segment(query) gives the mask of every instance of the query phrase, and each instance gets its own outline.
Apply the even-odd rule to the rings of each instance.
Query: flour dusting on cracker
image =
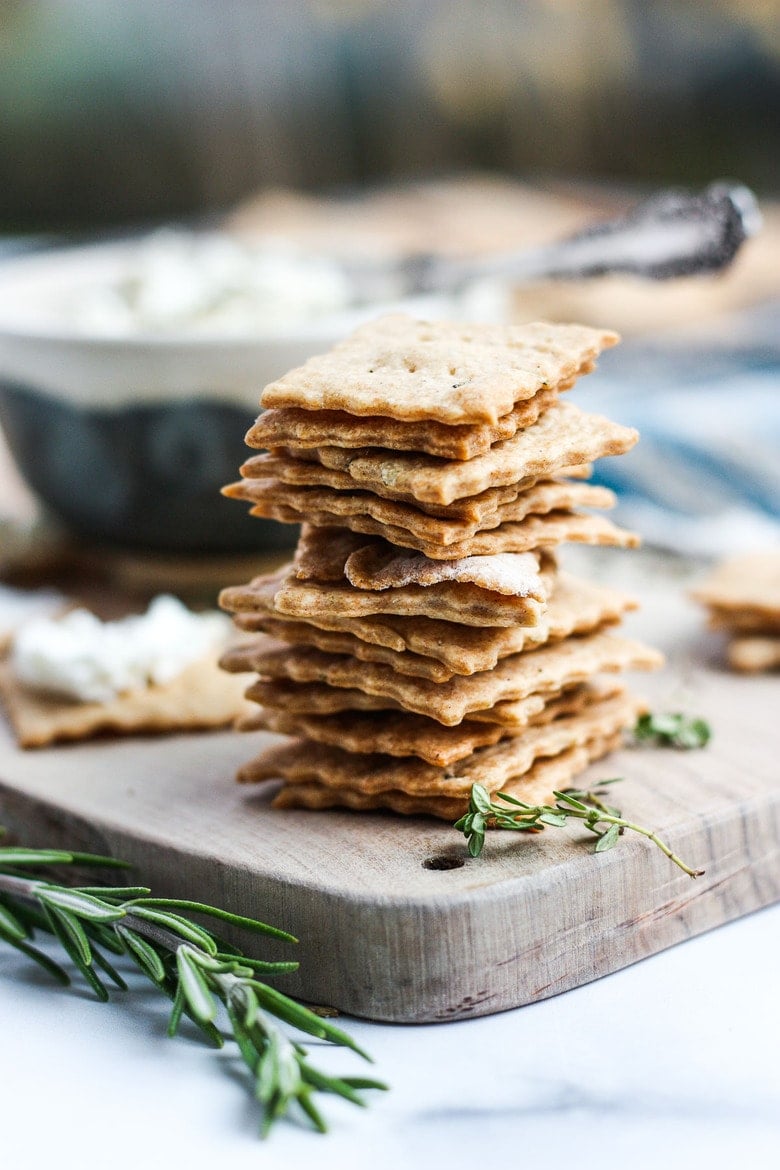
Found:
[[[345,564],[345,575],[354,586],[371,590],[381,590],[413,584],[428,586],[445,581],[469,582],[482,588],[506,595],[527,596],[539,590],[539,565],[536,557],[531,554],[501,554],[469,557],[444,561],[435,561],[421,554],[402,554],[390,547],[382,550],[369,546],[351,554]]]

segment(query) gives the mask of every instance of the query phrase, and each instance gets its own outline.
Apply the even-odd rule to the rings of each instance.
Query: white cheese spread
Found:
[[[88,284],[60,307],[74,326],[83,332],[123,336],[145,331],[163,333],[171,330],[224,335],[274,335],[300,324],[342,310],[355,301],[350,279],[338,264],[328,258],[305,255],[282,243],[245,244],[225,234],[161,230],[138,242],[115,279]]]
[[[86,609],[76,609],[59,619],[41,619],[30,621],[16,634],[12,654],[12,666],[17,677],[30,688],[51,692],[82,702],[106,702],[125,692],[171,681],[189,665],[225,643],[230,629],[229,618],[219,613],[194,614],[172,596],[160,595],[152,602],[144,615],[104,623]]]

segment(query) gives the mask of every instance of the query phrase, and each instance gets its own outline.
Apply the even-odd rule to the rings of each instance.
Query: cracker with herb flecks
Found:
[[[401,314],[387,316],[363,326],[324,355],[314,357],[263,389],[261,406],[343,411],[358,416],[386,416],[404,421],[431,420],[449,424],[493,424],[510,412],[518,401],[532,398],[539,390],[568,382],[584,364],[592,363],[603,349],[619,341],[615,333],[576,325],[558,325],[541,322],[509,326],[418,321]]]

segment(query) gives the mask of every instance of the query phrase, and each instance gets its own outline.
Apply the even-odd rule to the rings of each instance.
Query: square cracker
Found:
[[[448,726],[456,725],[472,712],[489,710],[502,701],[522,699],[532,694],[552,693],[587,680],[601,671],[612,672],[631,669],[654,669],[663,663],[662,655],[637,641],[599,632],[569,639],[502,659],[494,669],[469,676],[456,676],[444,683],[398,674],[389,667],[378,663],[366,663],[351,657],[332,655],[308,647],[264,646],[252,657],[252,667],[264,678],[354,690],[391,700],[407,710],[426,715]]]
[[[210,655],[190,665],[179,675],[168,683],[126,693],[104,703],[74,701],[28,688],[15,677],[9,660],[0,664],[0,694],[20,745],[25,748],[44,747],[58,741],[81,740],[103,733],[124,734],[170,733],[217,728],[230,725],[249,708],[243,696],[248,680],[246,675],[227,675]]]
[[[380,415],[407,421],[430,419],[449,424],[494,423],[510,412],[517,401],[532,398],[539,390],[566,382],[584,365],[593,362],[603,348],[616,344],[617,334],[582,326],[536,323],[520,326],[472,325],[444,322],[430,323],[399,314],[387,316],[360,328],[326,354],[314,357],[263,389],[261,406],[345,411],[358,416]]]
[[[468,459],[485,452],[496,442],[512,437],[517,431],[534,424],[542,414],[556,402],[559,393],[574,384],[576,376],[557,386],[541,389],[530,398],[519,402],[494,424],[450,425],[433,421],[405,422],[382,416],[361,417],[342,411],[316,411],[291,408],[272,409],[262,413],[244,438],[248,446],[262,449],[284,447],[300,453],[325,445],[352,448],[372,447],[423,452],[447,459]],[[588,364],[578,369],[577,376],[589,372],[593,365]]]
[[[562,509],[539,515],[530,515],[517,522],[508,520],[493,528],[478,531],[472,536],[456,543],[441,545],[437,541],[420,538],[401,529],[369,521],[360,526],[371,529],[396,550],[397,560],[412,559],[411,553],[415,553],[429,563],[456,564],[465,562],[494,560],[502,556],[545,552],[567,542],[635,549],[641,543],[638,534],[619,527],[605,517]],[[378,564],[381,554],[361,554],[361,559]],[[351,571],[356,572],[357,555]],[[352,518],[349,523],[360,523]]]
[[[419,501],[436,504],[449,504],[463,497],[472,496],[491,488],[515,483],[531,477],[550,478],[562,468],[591,462],[601,457],[623,454],[632,448],[638,440],[638,432],[597,414],[588,414],[572,403],[559,402],[544,414],[536,424],[495,445],[485,454],[466,461],[446,461],[427,455],[389,452],[382,450],[351,451],[336,447],[318,449],[318,459],[324,466],[347,472],[357,487],[372,491],[377,483],[399,494],[400,499],[409,496]]]
[[[719,625],[733,624],[735,628],[759,630],[763,621],[768,629],[780,629],[780,550],[735,557],[719,565],[692,593],[693,598],[710,607]]]
[[[727,653],[729,665],[734,669],[744,673],[757,673],[780,668],[780,635],[759,635],[755,636],[735,638],[730,642]]]
[[[504,596],[470,584],[446,582],[430,586],[407,586],[382,592],[356,589],[350,585],[322,584],[288,579],[281,585],[274,598],[274,606],[279,612],[305,619],[318,615],[360,618],[377,614],[420,616],[451,621],[461,624],[485,627],[500,626],[536,626],[542,621],[547,603],[537,597]],[[547,595],[541,586],[538,592]]]
[[[267,750],[240,770],[237,777],[242,783],[281,778],[289,785],[315,783],[372,795],[384,792],[403,792],[410,796],[434,796],[452,799],[468,799],[472,784],[479,783],[492,795],[530,770],[537,759],[554,756],[598,738],[606,738],[633,726],[643,705],[629,695],[623,694],[598,701],[575,714],[561,717],[545,724],[526,728],[522,733],[489,746],[478,748],[470,755],[446,766],[433,765],[415,757],[397,758],[389,755],[353,753],[338,747],[319,745],[312,751],[312,741],[300,739]]]
[[[318,614],[305,623],[276,612],[273,601],[282,578],[281,574],[261,579],[253,593],[257,609],[238,613],[234,619],[239,628],[249,631],[264,630],[287,642],[311,644],[334,653],[350,653],[367,661],[385,662],[397,671],[445,681],[454,674],[466,675],[492,669],[500,659],[548,641],[557,641],[572,634],[588,632],[604,625],[617,623],[624,613],[637,607],[635,599],[608,587],[584,581],[562,572],[556,576],[544,618],[537,627],[492,627],[484,629],[425,618],[409,618],[378,615],[364,619],[329,617]],[[346,639],[363,646],[362,651],[317,642],[315,635],[319,633]],[[438,675],[422,664],[430,662],[439,664],[446,673]]]
[[[500,724],[477,723],[468,720],[455,727],[445,727],[424,716],[391,710],[313,715],[278,709],[265,709],[241,720],[241,730],[264,729],[310,740],[350,752],[404,757],[415,756],[430,764],[444,766],[465,758],[481,747],[491,745],[518,732],[518,727],[510,728]],[[548,723],[562,716],[578,713],[597,702],[622,691],[616,683],[606,687],[586,684],[545,702],[545,697],[535,696],[535,702],[526,701],[527,712],[525,726]]]
[[[565,468],[556,479],[539,482],[533,477],[503,486],[490,488],[473,496],[464,497],[447,505],[419,502],[409,493],[400,493],[380,483],[374,484],[369,493],[357,487],[347,472],[328,468],[317,462],[295,459],[285,456],[262,455],[254,457],[242,465],[243,485],[233,484],[225,488],[224,494],[250,500],[268,498],[268,485],[255,482],[270,480],[276,490],[276,483],[299,488],[316,488],[323,492],[319,504],[313,492],[307,498],[314,507],[330,507],[325,501],[334,501],[333,493],[348,497],[371,495],[385,502],[384,511],[372,512],[377,518],[414,529],[416,517],[424,535],[431,536],[437,529],[430,526],[433,520],[442,521],[442,533],[453,530],[452,539],[464,539],[479,528],[492,527],[506,519],[521,519],[528,514],[575,506],[612,508],[617,498],[609,490],[591,485],[571,482],[562,477],[573,469]],[[295,496],[288,496],[284,501],[296,507]]]
[[[341,527],[369,536],[377,536],[398,547],[416,550],[433,559],[448,559],[551,548],[566,541],[634,548],[641,542],[636,534],[620,528],[606,518],[563,509],[539,515],[529,515],[516,522],[509,520],[483,530],[477,527],[473,534],[462,539],[453,540],[460,526],[443,520],[435,521],[410,506],[402,519],[413,524],[416,530],[379,520],[374,516],[389,514],[388,502],[367,493],[328,493],[327,489],[295,489],[273,481],[259,490],[250,487],[251,495],[246,492],[250,480],[231,486],[231,496],[255,500],[250,514],[296,524],[309,522],[312,526],[332,531]],[[337,511],[331,511],[314,506],[318,498]],[[391,510],[396,511],[406,505],[394,504]],[[436,532],[430,536],[422,535],[426,530]]]
[[[428,815],[454,822],[467,811],[468,799],[436,796],[414,796],[398,791],[367,794],[348,788],[336,788],[313,782],[305,784],[284,785],[273,798],[272,808],[301,808],[320,810],[339,808],[362,811],[383,809],[405,815]],[[620,746],[622,735],[618,733],[612,737],[598,738],[549,758],[542,758],[522,776],[503,785],[504,791],[530,804],[554,803],[554,791],[567,787],[587,766]]]

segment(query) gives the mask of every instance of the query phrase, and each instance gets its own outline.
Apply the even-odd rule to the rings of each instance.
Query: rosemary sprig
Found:
[[[607,794],[604,786],[619,782],[619,778],[599,782],[599,787],[592,791],[567,790],[553,792],[557,803],[532,806],[506,793],[498,793],[494,802],[485,788],[477,783],[472,786],[468,812],[455,823],[454,827],[466,836],[470,855],[476,857],[482,852],[487,826],[516,831],[537,832],[547,827],[565,827],[570,820],[581,821],[584,827],[596,835],[594,851],[600,853],[612,848],[626,829],[650,839],[673,862],[692,878],[701,876],[704,871],[693,869],[683,862],[655,832],[622,817],[620,810],[604,803],[601,797]]]
[[[711,730],[705,719],[689,717],[681,713],[663,713],[659,714],[647,713],[640,716],[634,730],[634,736],[637,741],[659,746],[671,747],[688,750],[702,748],[707,745],[711,737]]]
[[[47,866],[76,864],[117,868],[125,864],[110,858],[58,850],[0,847],[0,938],[36,962],[64,985],[71,983],[67,969],[33,944],[37,931],[52,934],[102,1002],[109,998],[105,978],[123,990],[127,985],[105,954],[124,955],[174,1003],[167,1034],[176,1035],[183,1014],[191,1018],[213,1045],[221,1047],[225,1039],[218,1023],[220,1004],[244,1062],[252,1073],[255,1095],[263,1110],[261,1133],[266,1136],[274,1123],[296,1104],[319,1132],[326,1132],[326,1124],[314,1100],[315,1093],[331,1093],[364,1107],[361,1090],[387,1088],[380,1082],[365,1078],[329,1076],[312,1065],[302,1044],[288,1036],[277,1020],[309,1035],[352,1050],[370,1060],[348,1034],[259,979],[259,975],[279,975],[297,969],[296,962],[269,962],[249,957],[188,917],[189,911],[293,944],[295,937],[267,924],[190,900],[154,898],[147,887],[63,886],[31,873]]]

